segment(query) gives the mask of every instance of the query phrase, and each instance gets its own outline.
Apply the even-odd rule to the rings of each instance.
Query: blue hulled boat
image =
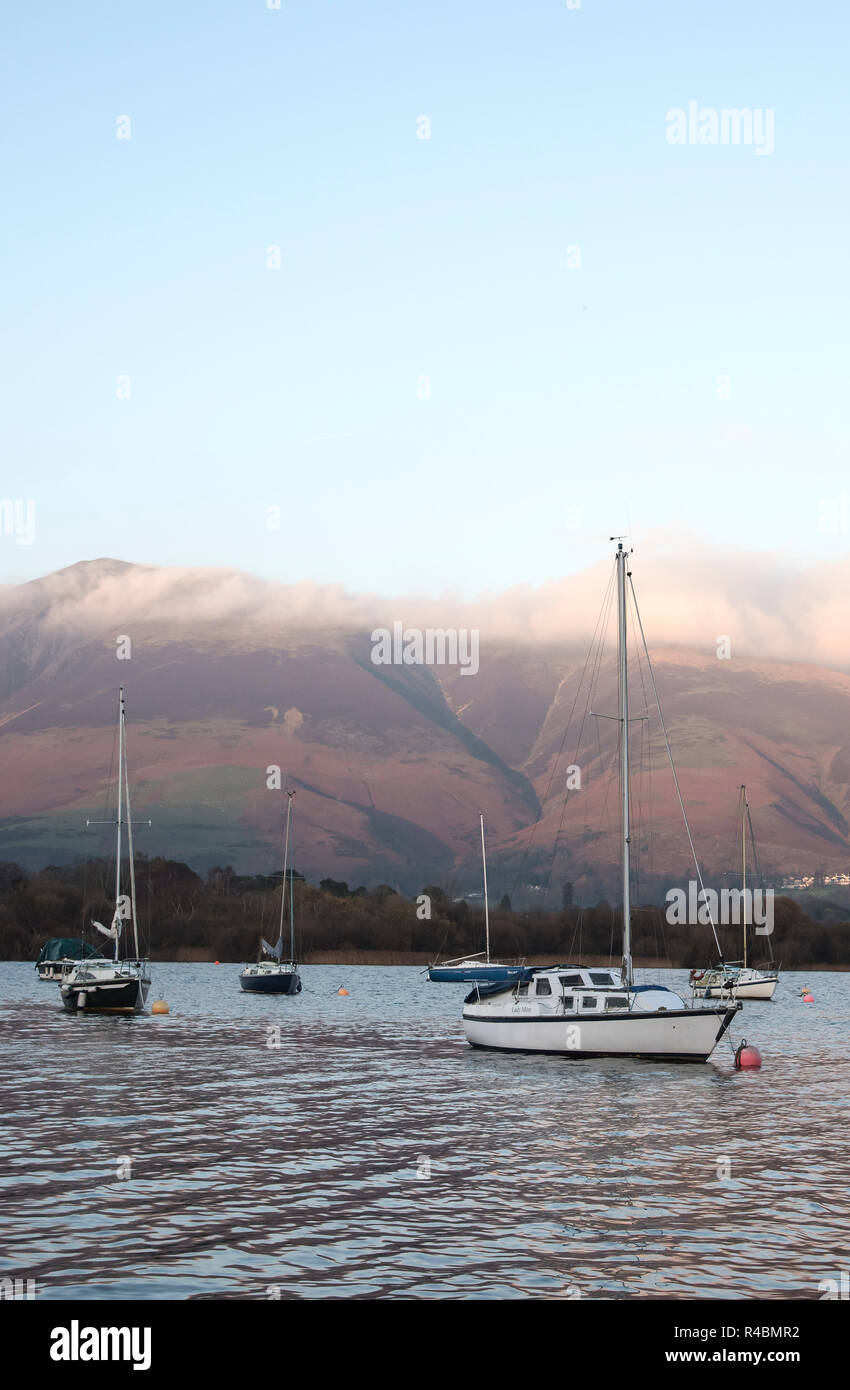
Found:
[[[524,977],[525,964],[507,965],[490,961],[489,914],[486,858],[483,813],[480,813],[480,824],[483,876],[483,889],[485,916],[485,951],[465,957],[442,962],[436,962],[428,967],[428,979],[432,982],[510,982]]]
[[[428,979],[433,982],[481,982],[512,981],[524,978],[526,967],[522,965],[505,965],[472,958],[462,960],[437,963],[428,967]]]

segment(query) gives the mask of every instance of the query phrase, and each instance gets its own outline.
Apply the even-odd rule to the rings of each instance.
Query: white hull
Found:
[[[768,1000],[773,997],[778,983],[778,977],[766,977],[762,979],[734,984],[724,987],[720,985],[714,985],[703,988],[697,985],[694,990],[695,998],[700,999],[706,998],[713,999],[749,999]]]
[[[642,1012],[634,1010],[622,1015],[577,1016],[572,1019],[564,1014],[530,1017],[493,1016],[492,1007],[470,1005],[464,1011],[463,1020],[467,1040],[472,1046],[508,1051],[562,1054],[566,1056],[609,1056],[636,1057],[654,1060],[707,1060],[737,1012],[737,1006],[676,1011]]]

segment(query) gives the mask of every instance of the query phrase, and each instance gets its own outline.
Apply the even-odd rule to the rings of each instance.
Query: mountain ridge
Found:
[[[574,761],[572,735],[564,736],[584,659],[579,640],[523,640],[483,628],[480,671],[473,676],[456,667],[375,666],[369,637],[390,601],[332,597],[334,589],[285,591],[240,573],[142,566],[101,556],[3,592],[0,615],[0,857],[35,865],[99,852],[79,830],[105,793],[118,683],[126,685],[135,814],[160,822],[145,835],[145,850],[173,853],[198,867],[230,862],[239,870],[262,871],[277,853],[281,796],[266,787],[267,768],[276,765],[298,790],[299,865],[309,876],[394,884],[409,892],[428,882],[477,887],[477,814],[486,814],[493,892],[525,891],[525,883],[574,883],[590,894],[615,891],[617,847],[610,786],[616,727],[594,715],[617,709],[612,663],[602,664],[593,720],[586,722],[581,794],[564,793],[564,767]],[[727,832],[741,782],[746,782],[766,868],[777,873],[845,869],[850,863],[850,674],[817,663],[747,657],[719,660],[712,650],[650,642],[660,693],[695,838],[710,872],[735,869]],[[688,870],[672,785],[663,787],[664,752],[658,729],[649,727],[635,739],[635,856],[648,884],[667,883]],[[131,659],[116,660],[120,637],[130,637]],[[640,794],[642,776],[654,795]]]

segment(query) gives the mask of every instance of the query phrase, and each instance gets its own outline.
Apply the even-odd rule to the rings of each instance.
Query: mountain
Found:
[[[482,627],[480,669],[373,664],[371,632],[386,616],[386,601],[353,600],[312,586],[277,586],[230,572],[146,567],[101,558],[2,592],[0,614],[0,858],[36,866],[103,852],[105,831],[84,828],[86,819],[104,819],[118,684],[125,685],[134,813],[140,823],[136,848],[185,860],[200,869],[227,863],[242,871],[270,871],[279,861],[283,794],[267,786],[268,769],[277,765],[296,791],[296,864],[308,877],[391,884],[409,892],[438,881],[460,892],[478,888],[478,812],[486,815],[492,890],[560,901],[562,882],[573,881],[577,896],[616,892],[616,724],[602,716],[617,711],[613,663],[602,663],[591,708],[579,680],[586,654],[563,640],[531,639]],[[827,667],[663,646],[652,651],[658,687],[695,841],[709,874],[737,868],[734,820],[739,785],[746,782],[762,869],[780,872],[846,869],[850,863],[850,675]],[[633,684],[634,848],[641,892],[688,875],[690,854],[644,672],[636,666]],[[566,791],[566,769],[579,767],[582,787]]]

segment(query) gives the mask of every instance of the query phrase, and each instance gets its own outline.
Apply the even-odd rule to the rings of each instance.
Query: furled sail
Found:
[[[280,960],[282,954],[283,944],[282,938],[279,938],[274,948],[264,939],[262,939],[262,946],[264,951],[275,959]]]
[[[92,925],[101,933],[111,939],[117,940],[121,932],[122,920],[119,912],[116,912],[110,927],[106,928],[100,923],[96,921],[92,921]]]

